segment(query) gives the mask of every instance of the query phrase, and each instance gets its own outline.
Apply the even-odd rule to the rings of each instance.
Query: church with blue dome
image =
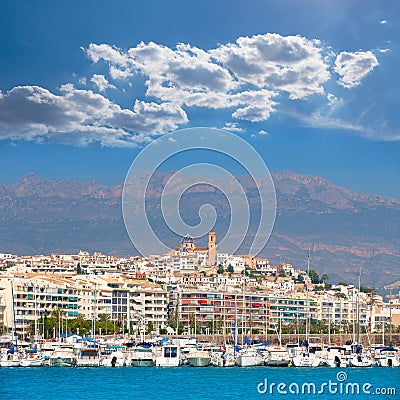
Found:
[[[208,247],[197,247],[193,238],[188,234],[182,237],[179,248],[175,248],[175,254],[181,257],[194,257],[198,259],[203,259],[205,264],[211,266],[216,265],[217,257],[216,232],[208,232]]]

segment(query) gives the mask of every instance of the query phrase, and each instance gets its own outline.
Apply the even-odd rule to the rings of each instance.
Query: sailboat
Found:
[[[266,355],[264,358],[264,363],[266,366],[277,367],[286,367],[290,365],[290,359],[289,355],[288,350],[285,346],[282,346],[282,318],[279,319],[279,330],[278,334],[279,342],[279,346],[266,346]],[[276,331],[276,325],[275,328]]]
[[[33,348],[33,349],[25,351],[25,357],[20,360],[20,366],[23,367],[41,367],[45,365],[45,360],[43,356],[39,351],[38,353],[38,347],[36,343]]]
[[[306,338],[301,344],[301,351],[296,352],[295,356],[292,359],[292,364],[296,367],[318,367],[322,362],[321,358],[314,352],[310,352],[309,334],[310,336],[310,326],[309,293],[309,288],[307,283],[306,286],[306,334]],[[309,277],[310,267],[310,248],[307,255],[307,274]]]
[[[0,361],[0,367],[16,367],[20,366],[20,358],[18,352],[17,352],[14,344],[11,345],[11,346],[7,351],[2,354]]]
[[[243,348],[239,351],[236,359],[237,365],[241,367],[256,366],[262,365],[264,360],[262,353],[258,351],[252,346],[247,336],[245,338],[245,347]]]
[[[361,266],[358,275],[358,282],[357,305],[357,343],[352,345],[352,351],[353,355],[350,359],[350,366],[355,367],[371,367],[373,363],[370,355],[365,352],[362,345],[360,341],[360,304],[359,300],[360,296],[361,280]]]
[[[20,355],[18,349],[18,338],[16,330],[16,320],[14,302],[14,291],[13,284],[11,281],[12,310],[13,316],[13,340],[15,341],[7,351],[3,353],[0,359],[0,367],[18,367],[20,364]]]

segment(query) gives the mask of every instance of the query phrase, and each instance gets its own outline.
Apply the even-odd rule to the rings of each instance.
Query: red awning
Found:
[[[256,307],[260,307],[261,305],[261,304],[256,302],[251,304],[253,305],[251,306]]]
[[[190,302],[190,299],[184,299],[186,300],[182,300],[182,304],[190,304],[191,300]]]
[[[203,305],[207,304],[207,300],[199,300],[199,303]]]

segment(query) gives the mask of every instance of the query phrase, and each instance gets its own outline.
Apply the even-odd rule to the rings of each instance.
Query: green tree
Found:
[[[218,266],[217,273],[219,274],[223,274],[225,271],[222,265],[221,264]]]
[[[373,293],[376,289],[372,287],[366,287],[361,285],[360,287],[360,291],[366,293]]]
[[[308,273],[308,274],[310,278],[312,283],[314,284],[318,284],[322,283],[322,281],[318,274],[315,270],[311,269],[310,269]]]
[[[154,332],[154,327],[153,322],[149,321],[147,325],[147,334],[150,334],[153,330]]]
[[[82,273],[82,269],[80,263],[78,263],[76,269],[76,273],[77,275],[81,275]]]
[[[234,272],[234,268],[230,263],[227,268],[227,272],[231,274],[232,273]]]
[[[329,280],[329,276],[327,274],[323,274],[321,277],[322,282],[325,284],[327,284],[325,283]]]

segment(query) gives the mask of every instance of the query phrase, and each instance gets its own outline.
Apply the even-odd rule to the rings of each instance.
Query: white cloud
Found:
[[[334,69],[341,77],[338,83],[346,88],[351,88],[360,85],[362,79],[372,71],[379,64],[375,55],[370,51],[363,52],[361,51],[352,53],[348,52],[342,52],[337,56]]]
[[[257,133],[260,135],[268,135],[269,133],[268,132],[264,130],[261,130]]]
[[[384,25],[387,24],[388,21],[384,19],[380,21],[380,24]]]
[[[240,133],[244,132],[244,129],[238,126],[237,123],[231,122],[227,122],[223,128],[222,129],[233,132],[237,132]]]
[[[107,89],[112,88],[110,89],[115,89],[116,87],[108,82],[104,75],[94,74],[90,80],[93,84],[94,83],[100,92],[104,92]]]
[[[298,36],[285,36],[269,34],[259,35],[248,37],[240,37],[235,44],[231,43],[210,51],[211,55],[233,73],[241,83],[256,85],[260,88],[278,89],[288,92],[293,99],[303,98],[316,93],[323,93],[322,84],[328,80],[330,76],[328,69],[321,54],[320,42],[316,40],[311,40]]]
[[[140,74],[146,77],[147,96],[163,101],[176,103],[183,107],[202,107],[214,109],[236,108],[231,115],[235,118],[244,119],[255,122],[268,119],[275,110],[276,101],[271,100],[281,91],[288,92],[291,99],[305,98],[310,95],[323,93],[322,83],[329,79],[328,66],[321,55],[322,51],[319,41],[312,41],[301,37],[293,36],[286,37],[275,34],[267,34],[250,37],[241,37],[233,44],[227,44],[208,51],[185,44],[178,44],[175,49],[152,42],[139,44],[125,51],[106,45],[90,45],[86,53],[93,62],[104,61],[108,63],[110,76],[114,79],[126,79]],[[248,90],[249,84],[252,90]]]
[[[327,99],[330,114],[336,109],[341,100],[332,93],[325,94],[324,85],[330,81],[332,68],[340,77],[338,83],[347,88],[357,86],[379,63],[371,51],[350,53],[342,52],[335,58],[331,48],[316,40],[311,40],[301,36],[285,36],[267,33],[248,37],[239,37],[235,42],[219,45],[212,49],[202,49],[186,44],[179,44],[173,48],[152,42],[146,43],[142,42],[128,49],[122,49],[106,44],[91,44],[83,51],[93,63],[104,64],[106,70],[78,80],[80,86],[86,86],[89,79],[100,93],[87,90],[79,90],[69,84],[61,86],[61,93],[56,94],[37,86],[27,86],[15,87],[5,94],[0,94],[0,138],[35,140],[56,140],[81,144],[97,141],[106,146],[125,146],[147,141],[152,137],[175,129],[188,122],[186,111],[195,107],[210,110],[225,110],[230,113],[233,119],[256,123],[268,120],[274,112],[284,112],[285,105],[295,108],[297,104],[314,106],[320,98],[320,103]],[[102,94],[108,89],[118,89],[118,93],[128,97],[137,83],[144,84],[145,93],[139,97],[132,95],[131,102],[133,108],[122,108]],[[228,121],[224,128],[232,131],[241,132],[241,128],[236,122]],[[309,124],[313,121],[317,124],[321,118],[309,118]],[[134,93],[144,93],[140,88]],[[312,95],[314,100],[306,103]],[[103,66],[97,65],[96,72]],[[349,130],[355,128],[349,123]]]
[[[328,93],[327,97],[328,103],[328,105],[332,106],[335,105],[342,103],[343,99],[338,98],[334,95],[332,93]]]
[[[166,133],[177,128],[179,124],[188,122],[186,114],[179,106],[168,103],[159,104],[136,101],[132,110],[128,109],[123,109],[100,94],[96,94],[89,90],[79,90],[70,84],[61,86],[61,95],[56,95],[45,89],[37,86],[25,86],[15,87],[5,94],[1,93],[0,100],[0,137],[3,139],[35,141],[42,141],[46,138],[59,142],[66,142],[78,145],[83,145],[93,142],[98,142],[105,146],[132,146],[148,141],[150,137]]]
[[[337,118],[321,113],[319,110],[314,112],[309,116],[302,115],[297,117],[308,125],[317,128],[322,128],[341,129],[348,130],[356,132],[363,132],[370,136],[372,135],[372,130],[368,129],[361,125],[353,123]]]
[[[128,57],[124,56],[118,48],[103,44],[98,45],[91,43],[87,49],[82,48],[91,60],[96,63],[100,60],[108,61],[121,66],[126,66],[128,63]]]

